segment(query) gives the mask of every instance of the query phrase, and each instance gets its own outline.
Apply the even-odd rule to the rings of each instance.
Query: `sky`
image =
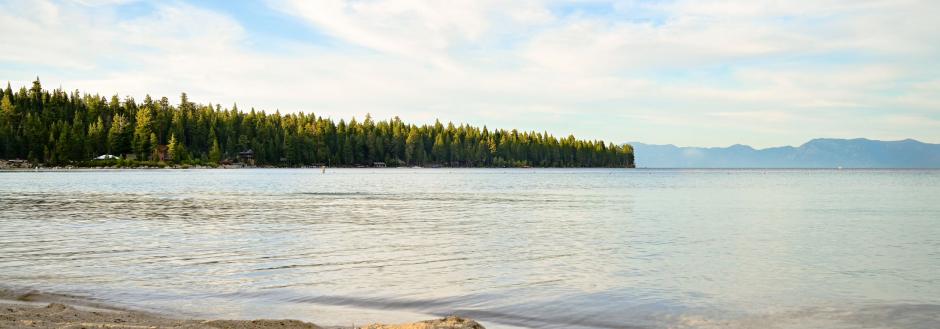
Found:
[[[725,146],[738,143],[761,147],[801,144],[813,138],[916,139],[940,144],[940,0],[692,1],[554,1],[272,0],[266,1],[0,0],[0,78],[20,87],[39,77],[45,87],[141,99],[148,94],[176,101],[184,91],[192,101],[284,113],[301,111],[339,120],[369,113],[378,120],[398,116],[407,122],[432,123],[435,119],[498,128],[545,131],[558,136],[692,146]]]

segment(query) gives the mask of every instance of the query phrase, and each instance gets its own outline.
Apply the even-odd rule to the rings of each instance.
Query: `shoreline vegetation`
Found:
[[[475,321],[455,316],[403,324],[384,324],[376,323],[363,326],[319,326],[315,324],[298,320],[284,319],[231,320],[221,319],[212,319],[204,320],[154,314],[147,312],[118,308],[70,296],[32,292],[22,293],[0,290],[0,328],[17,329],[70,328],[97,328],[120,329],[143,328],[206,329],[430,329],[485,329]]]
[[[395,117],[389,120],[374,120],[368,113],[361,122],[355,118],[336,121],[309,113],[270,114],[253,108],[246,112],[234,105],[230,108],[191,102],[183,92],[178,105],[171,105],[166,97],[154,101],[148,94],[141,103],[130,97],[122,99],[117,95],[106,97],[61,90],[45,90],[37,77],[28,90],[24,85],[15,93],[8,82],[0,100],[0,159],[6,159],[6,168],[73,167],[161,168],[180,166],[203,167],[460,167],[634,167],[633,147],[597,140],[580,140],[571,135],[561,138],[542,132],[481,128],[464,124],[440,123],[419,125],[406,123]]]

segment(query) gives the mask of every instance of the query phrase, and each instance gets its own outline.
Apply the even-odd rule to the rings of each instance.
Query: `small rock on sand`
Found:
[[[320,329],[320,327],[313,324],[296,320],[213,320],[203,322],[203,324],[216,328],[223,329],[282,329],[286,328],[297,329]]]
[[[405,324],[389,325],[377,324],[373,324],[360,328],[363,329],[485,329],[482,325],[472,320],[462,318],[454,316],[450,316],[442,319],[431,320]]]

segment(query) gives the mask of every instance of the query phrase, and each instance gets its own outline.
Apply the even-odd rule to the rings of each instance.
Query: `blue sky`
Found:
[[[93,0],[73,1],[0,1],[0,76],[18,86],[40,76],[45,86],[105,94],[167,96],[174,100],[184,91],[195,101],[282,112],[303,111],[337,119],[370,114],[378,118],[397,116],[412,122],[448,121],[539,131],[619,142],[634,141],[696,146],[722,146],[739,143],[757,146],[795,145],[816,137],[895,139],[911,138],[940,143],[940,24],[940,2],[912,0],[737,1],[461,1],[366,0],[174,1]]]

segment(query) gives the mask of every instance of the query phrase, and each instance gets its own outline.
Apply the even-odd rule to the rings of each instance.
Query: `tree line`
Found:
[[[225,109],[218,105],[193,103],[183,92],[178,106],[171,105],[166,97],[154,101],[148,94],[141,103],[130,97],[123,98],[84,94],[78,91],[44,90],[38,78],[28,89],[24,86],[14,93],[8,82],[0,101],[0,156],[7,159],[26,159],[31,162],[52,165],[85,165],[98,155],[111,154],[144,162],[214,165],[239,161],[239,153],[251,150],[256,165],[279,166],[328,165],[333,166],[370,166],[377,162],[384,162],[390,166],[519,167],[632,167],[634,163],[633,149],[628,145],[621,146],[597,140],[580,140],[572,136],[557,138],[545,132],[527,132],[440,123],[420,125],[403,123],[398,117],[383,121],[375,120],[368,115],[361,121],[354,119],[338,121],[305,113],[271,114],[256,110],[242,111],[235,105]]]

